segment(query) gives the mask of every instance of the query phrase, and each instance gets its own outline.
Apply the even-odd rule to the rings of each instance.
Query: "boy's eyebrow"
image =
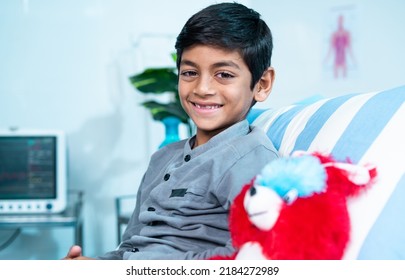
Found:
[[[180,65],[186,65],[194,67],[197,67],[197,64],[189,60],[181,60],[180,63]]]
[[[233,67],[239,69],[240,69],[240,66],[234,62],[229,60],[224,60],[226,61],[220,61],[212,65],[213,68],[224,67]],[[194,67],[198,67],[199,66],[195,63],[189,60],[181,60],[180,65],[186,65]]]
[[[215,67],[233,67],[239,69],[240,69],[239,65],[233,62],[234,61],[227,60],[226,61],[222,61],[218,62],[213,65]]]

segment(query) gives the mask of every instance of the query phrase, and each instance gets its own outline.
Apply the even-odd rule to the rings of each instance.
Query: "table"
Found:
[[[72,190],[68,192],[68,203],[65,211],[60,213],[52,214],[0,214],[0,230],[7,229],[22,229],[28,227],[72,227],[74,230],[74,239],[75,243],[83,248],[83,220],[82,216],[83,192],[81,191]]]

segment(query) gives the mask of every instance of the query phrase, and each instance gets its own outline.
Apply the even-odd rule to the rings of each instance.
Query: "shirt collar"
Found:
[[[196,136],[195,135],[187,140],[186,144],[184,148],[184,153],[185,155],[189,154],[193,154],[195,156],[204,152],[214,146],[221,145],[230,141],[234,138],[248,134],[250,131],[250,127],[249,122],[245,119],[229,127],[223,131],[213,137],[207,142],[204,144],[199,146],[194,149],[191,148],[194,144]]]

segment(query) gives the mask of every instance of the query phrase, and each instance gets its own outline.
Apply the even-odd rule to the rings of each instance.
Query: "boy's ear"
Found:
[[[272,89],[275,77],[275,72],[273,67],[268,67],[264,72],[261,78],[260,79],[257,83],[254,89],[254,97],[257,102],[260,102],[265,101],[270,94]]]

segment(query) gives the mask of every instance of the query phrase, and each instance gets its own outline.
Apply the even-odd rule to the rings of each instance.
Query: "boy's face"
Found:
[[[197,128],[197,145],[201,145],[220,132],[232,125],[244,119],[251,106],[253,99],[256,99],[255,93],[257,86],[252,90],[250,88],[251,78],[251,74],[247,66],[240,55],[237,51],[228,51],[223,49],[202,45],[197,45],[184,50],[180,63],[179,76],[179,95],[183,107],[195,124]]]

